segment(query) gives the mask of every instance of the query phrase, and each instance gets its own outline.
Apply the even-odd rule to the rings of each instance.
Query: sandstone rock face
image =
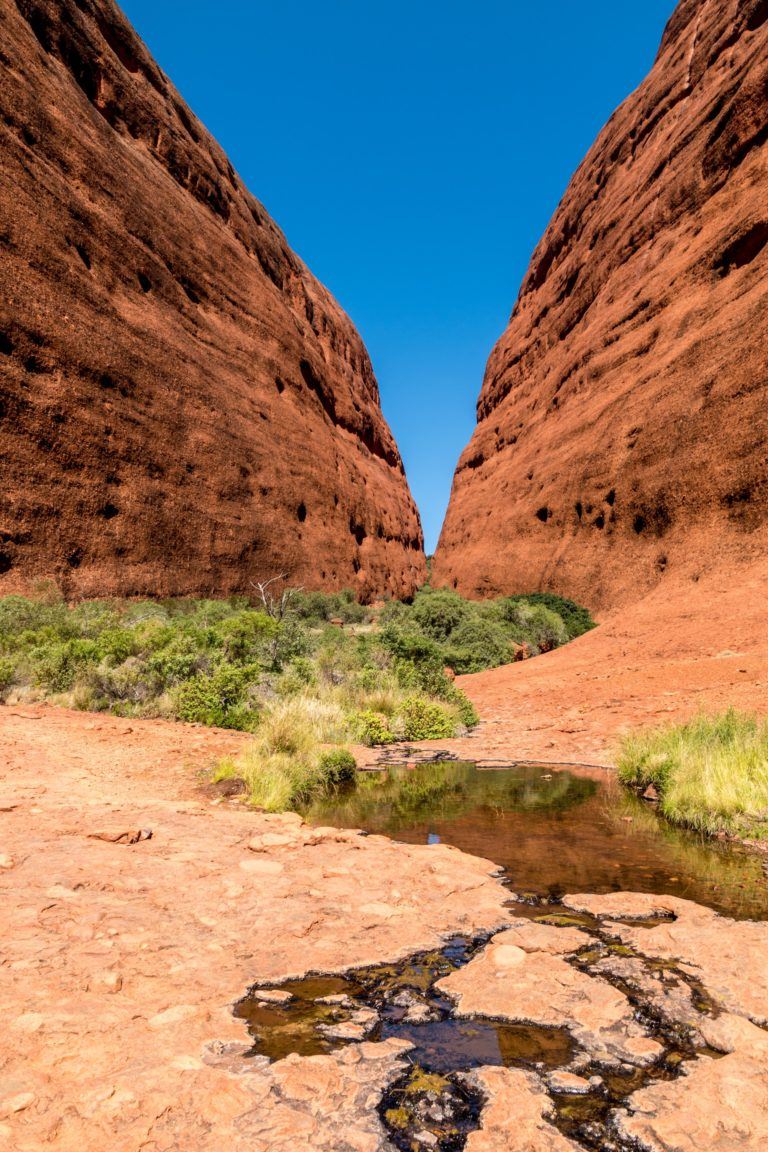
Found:
[[[768,7],[764,0],[682,0],[667,27],[655,65],[646,80],[613,115],[575,175],[531,262],[506,331],[490,356],[478,405],[478,426],[459,463],[433,571],[434,581],[476,595],[550,588],[600,609],[624,602],[680,570],[696,576],[731,552],[742,556],[766,551],[768,400],[768,208]]]
[[[0,507],[0,592],[24,588],[39,577],[54,578],[72,595],[226,593],[249,588],[249,581],[282,572],[305,586],[352,587],[362,595],[409,594],[425,575],[421,528],[398,451],[380,410],[378,388],[364,345],[349,319],[288,246],[280,231],[242,184],[224,154],[181,100],[111,0],[0,0],[0,40],[3,74],[0,102],[0,461],[4,479]]]

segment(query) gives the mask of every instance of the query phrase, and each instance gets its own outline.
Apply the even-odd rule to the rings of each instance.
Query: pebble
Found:
[[[260,1002],[267,1003],[283,1004],[292,1000],[293,998],[290,992],[277,989],[256,989],[253,993],[254,998]]]

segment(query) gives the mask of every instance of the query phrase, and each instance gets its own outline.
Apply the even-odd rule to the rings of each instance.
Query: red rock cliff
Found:
[[[434,581],[476,595],[550,588],[600,609],[633,598],[676,571],[694,578],[712,564],[766,550],[768,499],[768,8],[767,0],[682,0],[668,25],[654,67],[643,85],[615,112],[577,172],[533,257],[508,326],[489,359],[478,405],[478,427],[460,460],[434,567]]]
[[[54,577],[69,595],[227,593],[248,588],[250,580],[281,572],[306,586],[353,587],[365,596],[411,593],[425,575],[421,528],[395,443],[380,411],[378,387],[362,340],[345,314],[290,249],[278,228],[242,184],[222,151],[188,109],[111,0],[0,0],[0,471],[0,592],[27,587],[39,577]]]

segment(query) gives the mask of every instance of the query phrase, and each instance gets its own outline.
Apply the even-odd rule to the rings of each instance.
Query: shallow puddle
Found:
[[[444,842],[501,865],[514,892],[554,898],[568,893],[630,891],[671,894],[696,901],[735,918],[768,918],[768,884],[759,858],[736,845],[713,841],[669,825],[646,803],[623,790],[611,773],[532,765],[482,770],[469,763],[441,762],[410,767],[391,767],[359,774],[357,787],[303,811],[309,822],[362,829],[412,843]]]
[[[420,954],[398,964],[356,969],[342,977],[313,976],[284,982],[272,989],[255,988],[236,1006],[235,1014],[246,1021],[254,1043],[253,1052],[277,1060],[294,1051],[304,1056],[327,1052],[361,1039],[382,1040],[395,1036],[414,1044],[408,1058],[428,1072],[447,1073],[488,1064],[542,1069],[560,1067],[572,1058],[573,1044],[565,1031],[525,1025],[511,1025],[481,1018],[457,1019],[452,1016],[450,1002],[433,989],[435,983],[466,962],[485,942],[454,938],[441,949]],[[289,997],[283,1004],[263,1000],[275,992]]]
[[[759,858],[735,846],[707,841],[666,825],[648,805],[625,793],[608,773],[529,765],[489,770],[454,761],[362,773],[357,787],[302,812],[309,822],[357,828],[413,843],[447,843],[499,864],[514,895],[513,913],[556,927],[584,930],[584,946],[569,962],[624,991],[633,1006],[635,1018],[663,1045],[663,1054],[651,1067],[603,1066],[580,1057],[566,1029],[509,1024],[486,1018],[456,1019],[450,1002],[435,989],[436,982],[470,960],[487,940],[457,937],[438,949],[396,963],[357,969],[340,976],[313,975],[269,988],[253,988],[235,1009],[253,1036],[253,1052],[277,1060],[294,1052],[308,1057],[363,1040],[404,1039],[412,1043],[402,1075],[386,1090],[378,1110],[392,1144],[405,1152],[458,1152],[479,1123],[484,1099],[465,1074],[482,1065],[516,1067],[537,1073],[546,1084],[550,1072],[572,1066],[589,1085],[577,1096],[550,1086],[554,1124],[578,1146],[602,1152],[629,1152],[631,1146],[617,1136],[611,1114],[630,1094],[651,1081],[679,1076],[687,1059],[719,1055],[703,1048],[695,1028],[666,1018],[654,1000],[652,977],[677,987],[696,1012],[717,1013],[717,1006],[694,980],[671,964],[648,960],[623,945],[591,916],[572,913],[556,902],[565,893],[629,890],[683,896],[736,918],[768,918],[768,887]]]

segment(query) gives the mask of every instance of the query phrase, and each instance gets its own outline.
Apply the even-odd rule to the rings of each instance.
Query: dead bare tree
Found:
[[[252,587],[257,591],[265,612],[272,618],[278,621],[282,621],[286,615],[291,601],[295,595],[303,591],[303,587],[285,587],[278,597],[273,590],[273,586],[287,580],[287,573],[282,573],[267,580],[250,582]]]

